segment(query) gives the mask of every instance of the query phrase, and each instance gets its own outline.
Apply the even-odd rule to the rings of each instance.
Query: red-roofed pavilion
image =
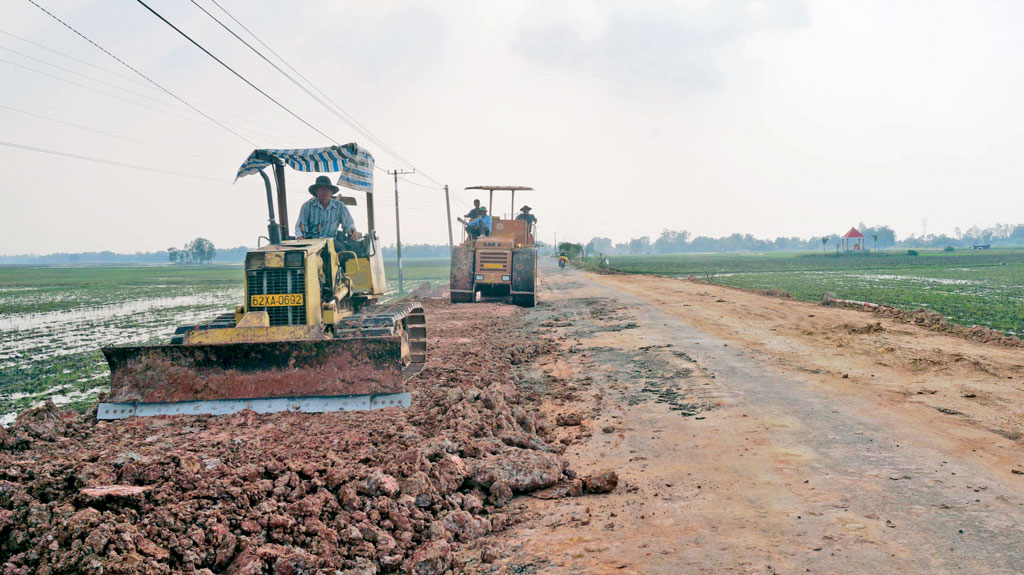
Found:
[[[841,249],[848,252],[851,251],[861,252],[865,250],[865,244],[866,240],[863,234],[858,231],[855,227],[852,227],[846,234],[841,237]]]

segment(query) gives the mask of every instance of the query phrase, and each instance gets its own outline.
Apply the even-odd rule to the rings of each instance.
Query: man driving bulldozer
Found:
[[[314,184],[308,188],[310,194],[314,197],[303,204],[296,222],[295,231],[296,239],[311,238],[335,238],[343,241],[357,239],[359,235],[355,228],[355,223],[347,207],[341,202],[331,197],[340,189],[331,183],[330,176],[318,176]],[[340,226],[341,234],[337,233]]]

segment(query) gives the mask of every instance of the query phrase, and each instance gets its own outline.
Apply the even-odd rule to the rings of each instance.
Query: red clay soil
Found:
[[[404,391],[399,363],[401,352],[398,338],[369,340],[343,340],[268,342],[206,346],[200,345],[169,345],[114,349],[109,353],[116,358],[117,368],[112,377],[109,402],[166,402],[199,400],[399,393]]]
[[[849,304],[839,304],[835,307],[857,310],[878,315],[902,323],[920,326],[931,331],[950,334],[974,342],[1011,348],[1024,348],[1024,340],[1014,335],[1008,335],[1001,331],[978,325],[966,326],[952,323],[941,313],[923,308],[908,310],[897,308],[882,304],[872,307]],[[717,284],[709,284],[698,278],[690,276],[689,281],[699,285],[714,285],[715,287],[785,299],[793,299],[792,294],[783,290],[771,289],[767,290]]]
[[[614,488],[614,477],[576,479],[552,441],[552,423],[535,408],[537,399],[517,389],[517,367],[555,349],[553,341],[523,338],[517,327],[519,310],[498,304],[456,306],[433,300],[426,305],[431,349],[426,369],[410,384],[415,397],[411,409],[313,415],[296,413],[161,417],[109,422],[59,411],[51,404],[23,413],[9,429],[0,429],[0,571],[3,575],[73,573],[208,573],[253,574],[406,572],[427,575],[460,570],[457,550],[475,549],[473,541],[514,521],[502,510],[516,494],[563,485],[568,494]],[[486,546],[473,557],[495,556]]]
[[[975,342],[1005,347],[1016,348],[1024,347],[1024,340],[983,326],[965,326],[953,324],[940,313],[922,308],[914,310],[903,310],[886,306],[880,306],[871,312],[903,323],[918,325],[933,331],[948,333]]]

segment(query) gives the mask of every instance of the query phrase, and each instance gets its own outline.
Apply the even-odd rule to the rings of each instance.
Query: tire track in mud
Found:
[[[556,573],[805,572],[964,572],[970,564],[985,572],[1014,573],[1024,568],[1019,542],[1022,500],[977,457],[965,452],[949,452],[922,422],[903,421],[872,393],[838,393],[813,385],[796,366],[767,365],[761,353],[691,326],[673,311],[651,303],[640,290],[618,289],[571,270],[546,283],[551,295],[534,314],[540,326],[564,336],[562,357],[540,367],[551,411],[583,413],[581,425],[564,431],[567,455],[578,470],[613,464],[622,479],[618,491],[593,499],[537,502],[524,508],[527,517],[506,540],[522,555],[503,572]]]
[[[545,413],[560,425],[554,430],[568,457],[579,472],[594,473],[610,469],[619,475],[618,489],[607,495],[550,501],[546,494],[533,495],[546,501],[540,505],[524,502],[516,509],[524,518],[511,534],[500,536],[507,549],[517,549],[516,558],[495,566],[487,573],[654,573],[634,562],[639,539],[642,554],[675,553],[673,547],[644,534],[651,519],[670,522],[677,500],[700,496],[699,485],[683,486],[678,469],[666,469],[665,462],[675,467],[679,428],[703,429],[708,415],[721,407],[720,391],[712,375],[691,356],[671,342],[647,339],[648,330],[631,307],[610,297],[575,297],[573,291],[588,288],[570,277],[543,283],[551,293],[531,314],[536,327],[532,335],[555,335],[562,345],[562,352],[541,360],[532,379],[535,392],[543,397]]]
[[[707,379],[714,379],[714,375],[706,372],[699,362],[685,352],[675,349],[672,343],[645,345],[633,349],[596,345],[587,345],[582,342],[600,334],[616,333],[639,328],[635,315],[629,312],[627,307],[611,298],[595,297],[583,297],[560,301],[561,310],[539,323],[540,327],[557,330],[564,336],[580,343],[578,347],[569,348],[572,353],[586,351],[593,369],[606,369],[613,380],[630,382],[618,389],[618,399],[631,406],[651,402],[665,405],[682,416],[704,419],[700,413],[714,409],[720,404]],[[581,284],[570,283],[566,286],[577,286]]]

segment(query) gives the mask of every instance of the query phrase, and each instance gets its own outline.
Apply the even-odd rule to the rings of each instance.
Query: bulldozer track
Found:
[[[335,339],[348,339],[374,337],[389,337],[405,333],[408,341],[408,364],[404,365],[402,371],[404,380],[410,379],[423,369],[426,359],[427,342],[426,321],[422,305],[417,302],[403,302],[362,308],[360,313],[342,319],[335,325]]]

